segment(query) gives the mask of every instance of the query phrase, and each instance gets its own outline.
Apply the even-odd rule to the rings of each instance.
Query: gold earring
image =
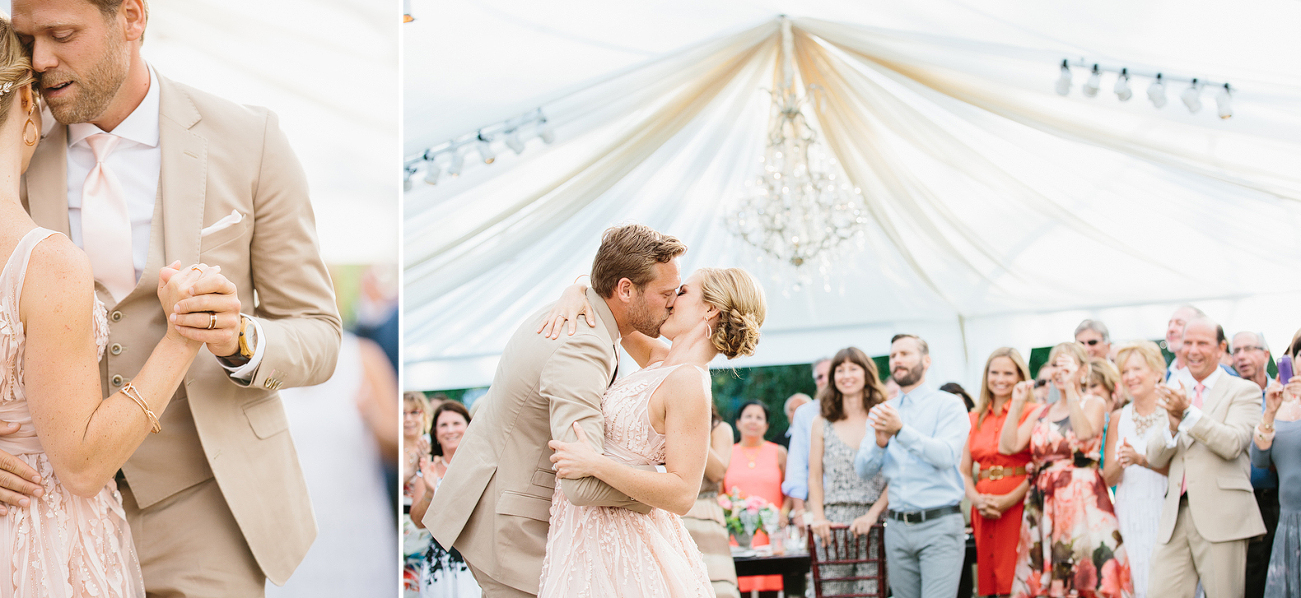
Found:
[[[29,118],[24,125],[23,134],[23,141],[28,147],[33,146],[37,143],[39,136],[38,128],[34,120]],[[30,126],[31,136],[30,141],[28,137],[29,126]]]

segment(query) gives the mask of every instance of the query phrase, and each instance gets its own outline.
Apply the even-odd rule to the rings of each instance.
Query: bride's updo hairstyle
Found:
[[[19,88],[34,82],[30,59],[18,38],[8,18],[0,17],[0,92],[0,125],[4,125],[13,103],[19,95]]]
[[[762,287],[750,273],[738,268],[719,269],[715,268],[703,268],[699,270],[702,297],[705,303],[718,309],[720,313],[711,341],[715,348],[729,359],[753,354],[759,340],[761,327],[766,315],[766,301]]]

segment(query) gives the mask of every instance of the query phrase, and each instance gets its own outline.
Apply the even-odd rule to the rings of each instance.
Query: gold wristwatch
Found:
[[[251,360],[254,354],[257,344],[257,328],[252,323],[250,318],[241,314],[239,334],[239,356],[246,360]]]

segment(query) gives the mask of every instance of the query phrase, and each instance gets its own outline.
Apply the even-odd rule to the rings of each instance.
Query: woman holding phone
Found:
[[[1301,570],[1301,378],[1292,377],[1293,367],[1301,351],[1301,330],[1294,336],[1285,356],[1279,360],[1279,381],[1266,389],[1264,414],[1254,433],[1250,449],[1252,464],[1260,468],[1275,467],[1278,473],[1280,512],[1268,569],[1265,592],[1267,598],[1301,598],[1301,579],[1296,572]]]

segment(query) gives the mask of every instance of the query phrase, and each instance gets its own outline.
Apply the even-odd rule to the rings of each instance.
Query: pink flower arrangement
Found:
[[[725,512],[725,521],[730,532],[736,536],[752,536],[756,530],[763,526],[770,526],[775,528],[779,515],[776,507],[766,500],[758,496],[744,496],[738,487],[733,487],[729,494],[722,494],[718,496],[718,502]]]

